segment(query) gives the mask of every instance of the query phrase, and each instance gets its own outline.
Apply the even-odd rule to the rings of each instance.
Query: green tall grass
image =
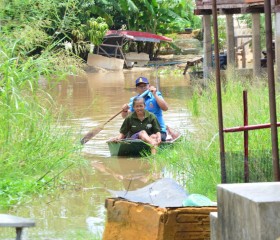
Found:
[[[220,158],[218,131],[217,104],[216,85],[214,80],[204,81],[202,85],[194,86],[193,99],[185,104],[192,113],[193,123],[196,129],[196,132],[186,132],[184,140],[175,146],[172,150],[168,149],[159,153],[152,161],[156,163],[156,168],[165,166],[170,173],[186,187],[187,191],[191,193],[199,193],[207,196],[213,200],[216,200],[216,187],[221,181]],[[228,70],[226,77],[222,84],[222,92],[223,114],[224,128],[234,127],[243,125],[243,90],[247,90],[248,94],[248,103],[249,125],[255,124],[270,123],[269,106],[269,99],[267,79],[252,79],[241,76],[235,71]],[[261,130],[249,131],[249,147],[250,153],[249,157],[250,177],[250,181],[272,181],[272,175],[271,144],[270,129],[263,129]],[[243,143],[243,132],[236,133],[225,133],[226,169],[229,182],[244,182]],[[278,101],[276,109],[280,109]]]
[[[33,194],[44,192],[48,189],[49,190],[60,181],[60,177],[69,169],[82,163],[80,153],[80,146],[78,142],[75,138],[75,132],[69,127],[62,127],[62,122],[66,119],[61,116],[67,116],[54,102],[50,95],[44,91],[40,83],[43,77],[47,84],[58,80],[52,76],[58,76],[62,78],[76,67],[75,60],[72,60],[71,69],[68,64],[66,68],[56,69],[53,67],[55,63],[63,54],[58,55],[54,53],[46,52],[42,55],[35,58],[28,57],[15,50],[17,42],[4,41],[9,38],[0,40],[0,142],[0,208],[6,208],[16,204],[28,201]]]

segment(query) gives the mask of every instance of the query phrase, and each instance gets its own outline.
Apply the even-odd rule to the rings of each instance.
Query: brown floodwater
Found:
[[[73,176],[73,181],[81,177],[83,184],[83,188],[64,191],[62,190],[54,197],[47,197],[37,198],[28,203],[13,210],[11,214],[32,218],[36,220],[36,228],[31,228],[24,232],[24,239],[93,239],[84,234],[88,232],[101,236],[103,231],[106,214],[104,203],[106,198],[112,195],[105,189],[122,190],[134,190],[145,186],[155,180],[168,174],[163,170],[157,173],[150,174],[151,166],[140,158],[120,157],[111,157],[106,142],[109,138],[117,136],[121,124],[124,119],[118,116],[106,125],[104,129],[91,140],[84,145],[83,152],[85,158],[89,161],[93,171],[84,173],[79,176]],[[89,73],[82,77],[69,77],[68,81],[61,83],[53,94],[58,103],[64,107],[72,116],[68,124],[74,126],[77,130],[77,134],[83,135],[93,128],[107,120],[118,112],[123,104],[128,102],[130,97],[135,96],[135,79],[140,76],[144,76],[148,78],[151,84],[157,86],[155,69],[150,70],[137,68],[129,71]],[[181,74],[168,74],[158,74],[158,85],[170,109],[164,113],[166,124],[184,133],[188,131],[195,131],[187,105],[191,92],[190,80]],[[0,239],[13,239],[1,237],[2,228],[0,234]]]

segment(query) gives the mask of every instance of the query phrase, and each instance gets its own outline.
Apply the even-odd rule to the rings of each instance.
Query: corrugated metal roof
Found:
[[[172,40],[172,39],[167,37],[158,35],[156,34],[145,32],[136,31],[120,30],[110,30],[106,33],[106,37],[123,36],[127,38],[135,41],[154,42],[166,41],[171,42]]]

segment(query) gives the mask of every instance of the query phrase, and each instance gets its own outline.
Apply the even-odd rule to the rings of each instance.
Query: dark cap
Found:
[[[149,84],[148,79],[144,77],[141,77],[137,78],[135,83],[136,85],[136,86],[141,83],[148,84]]]

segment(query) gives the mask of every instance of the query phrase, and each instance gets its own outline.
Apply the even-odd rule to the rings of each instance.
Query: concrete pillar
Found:
[[[233,184],[222,184],[218,185],[218,222],[221,232],[221,239],[228,240],[234,239],[243,240],[268,240],[277,239],[280,235],[280,219],[279,215],[280,203],[280,196],[279,192],[280,186],[280,182],[269,182],[267,183],[255,183]]]
[[[235,47],[234,30],[233,15],[231,14],[227,14],[226,17],[226,23],[227,41],[227,64],[233,66],[235,65]]]
[[[260,35],[260,14],[258,13],[253,13],[252,16],[252,41],[253,59],[253,76],[256,77],[260,77],[261,71],[261,54]]]
[[[275,15],[275,48],[275,52],[276,70],[277,70],[275,76],[276,74],[275,78],[277,82],[280,82],[280,12],[276,12]]]
[[[212,46],[211,29],[211,19],[210,15],[204,15],[203,18],[203,27],[204,31],[203,44],[203,51],[204,55],[203,60],[203,66],[204,78],[209,78],[210,73],[212,70],[212,49],[211,44]]]

